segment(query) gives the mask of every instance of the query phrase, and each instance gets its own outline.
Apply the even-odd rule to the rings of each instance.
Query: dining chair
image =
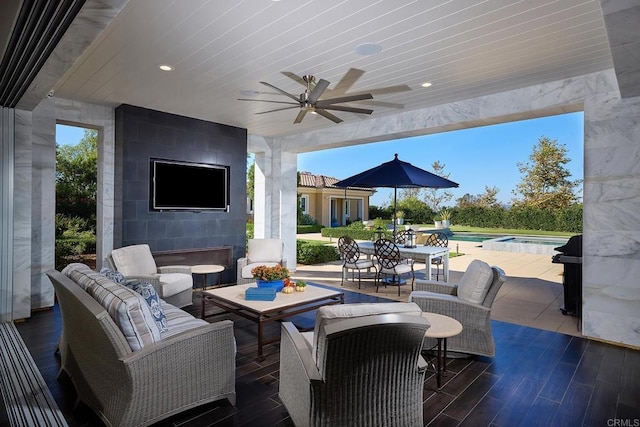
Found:
[[[448,237],[446,233],[440,232],[436,232],[428,236],[424,244],[426,246],[444,247],[448,247]],[[439,280],[439,276],[440,268],[443,265],[444,261],[442,256],[432,258],[431,263],[432,265],[436,265],[436,280]],[[431,279],[430,277],[427,279]]]
[[[377,240],[374,244],[374,252],[378,265],[376,280],[376,292],[378,292],[381,279],[381,274],[392,275],[391,281],[385,278],[385,288],[387,284],[398,286],[398,296],[400,296],[400,286],[407,283],[401,279],[403,274],[412,274],[411,283],[412,291],[415,278],[413,264],[413,260],[403,258],[398,247],[393,241],[384,238]]]
[[[343,286],[346,270],[352,270],[352,277],[353,279],[356,269],[358,272],[358,287],[361,288],[361,270],[365,270],[369,271],[372,267],[376,271],[377,276],[377,270],[373,259],[361,258],[358,244],[350,236],[341,236],[338,241],[338,247],[341,258],[343,262],[341,278],[341,286]]]

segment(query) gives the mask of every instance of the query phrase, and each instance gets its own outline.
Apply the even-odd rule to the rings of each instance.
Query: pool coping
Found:
[[[532,236],[514,235],[512,236],[506,236],[493,239],[484,240],[482,243],[482,249],[487,250],[502,251],[520,253],[525,253],[547,255],[551,256],[560,253],[553,248],[567,243],[568,238],[552,237],[540,237]],[[517,238],[525,238],[532,241],[557,241],[557,246],[542,244],[514,242],[507,242]]]

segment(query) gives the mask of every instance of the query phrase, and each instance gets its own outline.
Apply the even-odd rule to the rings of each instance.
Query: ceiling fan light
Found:
[[[382,51],[382,47],[378,44],[374,43],[365,43],[358,45],[355,49],[355,53],[359,54],[360,55],[369,56],[377,54],[381,52]]]
[[[160,70],[165,71],[173,71],[175,68],[173,66],[166,64],[159,64],[158,67]]]
[[[427,88],[432,86],[432,83],[430,82],[425,82],[420,85],[424,88]]]

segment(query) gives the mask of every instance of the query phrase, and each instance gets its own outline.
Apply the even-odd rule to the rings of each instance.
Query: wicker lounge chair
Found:
[[[423,426],[423,386],[426,363],[420,354],[425,332],[429,326],[427,321],[420,316],[420,309],[415,304],[393,303],[389,304],[357,304],[319,308],[315,332],[304,336],[291,323],[283,322],[280,355],[280,397],[296,426]],[[398,314],[396,308],[402,308]]]
[[[284,242],[280,239],[249,239],[247,246],[247,256],[237,259],[237,285],[256,282],[251,273],[253,268],[259,265],[265,265],[272,267],[276,265],[287,266],[284,257]]]
[[[491,326],[491,307],[498,292],[505,280],[505,272],[496,266],[491,267],[483,261],[473,260],[469,266],[460,281],[457,285],[433,281],[416,280],[415,287],[416,291],[411,293],[409,300],[419,305],[424,312],[430,312],[444,315],[457,319],[463,326],[462,333],[448,339],[447,344],[448,351],[494,357],[495,353],[495,344],[493,338]],[[425,339],[425,348],[435,345],[435,340]]]

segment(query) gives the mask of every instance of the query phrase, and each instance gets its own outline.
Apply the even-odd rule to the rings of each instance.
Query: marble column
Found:
[[[14,221],[13,225],[14,231],[13,254],[13,319],[19,319],[30,317],[31,305],[32,227],[32,112],[16,110],[15,147],[14,194]]]
[[[55,160],[56,156],[55,143],[55,107],[52,99],[45,99],[34,110],[32,114],[32,205],[31,214],[32,218],[31,243],[31,309],[54,306],[54,291],[51,283],[44,273],[48,270],[54,268],[55,246]]]
[[[640,347],[640,244],[640,97],[620,99],[616,91],[596,93],[585,100],[584,234],[583,251],[583,333],[590,337]]]
[[[0,322],[7,322],[13,320],[13,251],[14,231],[13,227],[14,215],[14,193],[15,141],[15,109],[0,107],[0,255]]]

